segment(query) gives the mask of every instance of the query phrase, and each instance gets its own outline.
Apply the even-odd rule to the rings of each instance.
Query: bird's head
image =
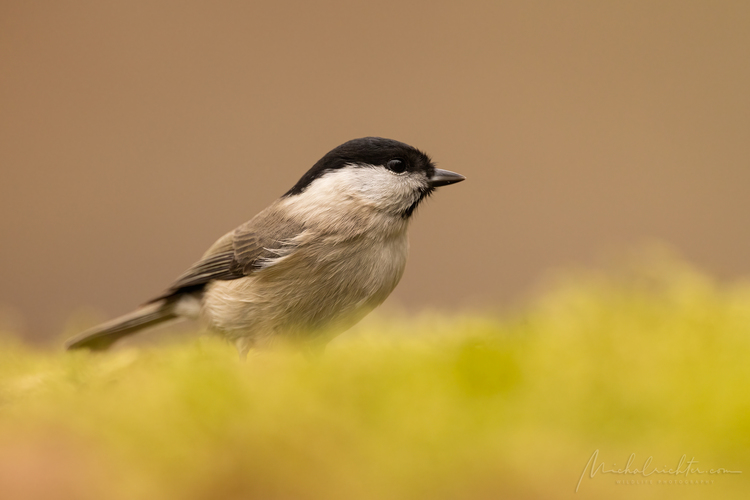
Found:
[[[437,168],[426,154],[411,146],[394,140],[375,137],[366,137],[349,141],[335,148],[324,156],[285,194],[285,198],[298,197],[322,204],[344,204],[354,201],[383,212],[404,218],[409,218],[422,200],[433,192],[436,187],[455,183],[466,179],[462,175]]]

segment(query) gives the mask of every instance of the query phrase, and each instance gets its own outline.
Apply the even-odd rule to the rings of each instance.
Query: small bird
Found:
[[[462,175],[437,168],[426,154],[409,145],[385,138],[366,137],[349,141],[333,149],[312,166],[291,189],[249,221],[218,239],[197,262],[178,278],[166,291],[130,313],[81,333],[67,342],[67,349],[105,350],[119,339],[149,327],[181,319],[198,319],[236,345],[242,359],[251,349],[285,341],[297,342],[314,351],[357,322],[386,299],[401,279],[406,264],[408,248],[407,228],[417,206],[438,187],[466,180]]]

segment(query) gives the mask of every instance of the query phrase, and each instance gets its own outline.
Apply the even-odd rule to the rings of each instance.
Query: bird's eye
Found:
[[[402,173],[406,171],[406,166],[407,166],[405,161],[401,159],[392,159],[387,164],[387,168],[395,173]]]

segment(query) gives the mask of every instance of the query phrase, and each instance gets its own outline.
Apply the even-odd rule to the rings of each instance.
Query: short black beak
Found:
[[[438,169],[436,168],[432,176],[428,181],[430,187],[437,187],[451,184],[463,181],[465,177],[457,173],[452,172],[447,170]]]

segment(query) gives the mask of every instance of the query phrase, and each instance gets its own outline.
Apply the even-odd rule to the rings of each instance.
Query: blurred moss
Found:
[[[680,261],[660,259],[608,273],[580,271],[558,279],[553,288],[522,312],[505,320],[479,316],[447,317],[436,315],[389,320],[382,315],[332,344],[321,358],[312,360],[285,350],[258,353],[242,364],[231,347],[213,338],[142,349],[123,349],[104,354],[51,352],[26,347],[10,334],[0,339],[0,472],[0,498],[162,498],[184,499],[249,498],[666,498],[745,498],[750,465],[750,285],[718,284]],[[709,485],[617,485],[616,480],[644,478],[600,474],[583,480],[579,493],[573,492],[588,459],[596,448],[605,467],[623,467],[632,452],[639,467],[651,455],[656,466],[676,467],[682,453],[697,459],[701,467],[741,470],[744,474],[695,477],[715,481]]]

